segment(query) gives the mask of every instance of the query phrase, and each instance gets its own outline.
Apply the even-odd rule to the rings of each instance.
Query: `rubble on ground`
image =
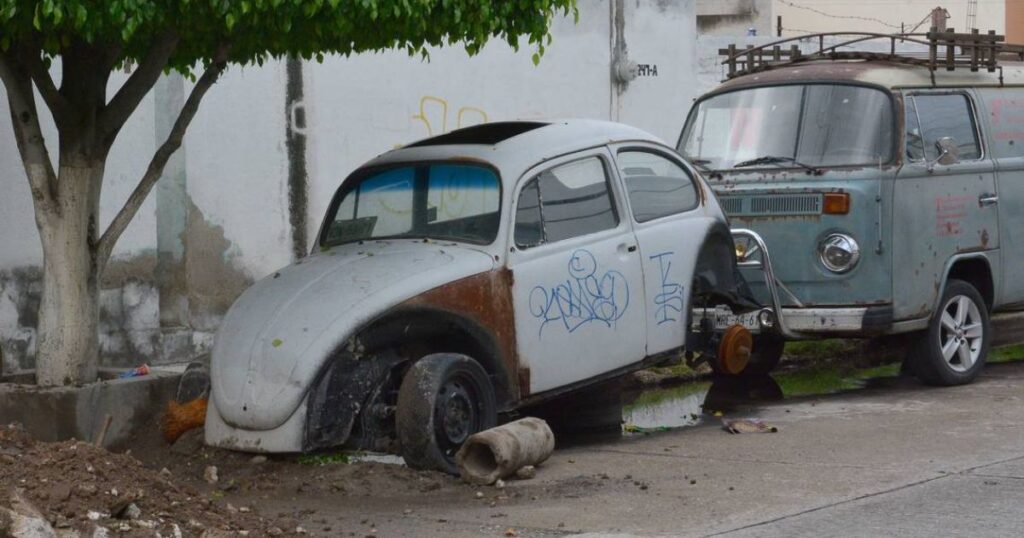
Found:
[[[81,441],[47,443],[35,441],[17,425],[0,426],[0,536],[102,536],[107,535],[148,536],[192,536],[269,535],[273,529],[295,528],[294,524],[263,517],[253,510],[238,510],[202,493],[165,470],[157,471],[148,468],[129,454],[117,454]]]

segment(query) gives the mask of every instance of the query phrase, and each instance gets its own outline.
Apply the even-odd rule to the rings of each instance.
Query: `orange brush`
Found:
[[[161,422],[161,429],[164,439],[169,443],[174,443],[181,435],[190,430],[204,425],[207,408],[207,398],[197,398],[186,403],[181,404],[174,400],[170,401]]]

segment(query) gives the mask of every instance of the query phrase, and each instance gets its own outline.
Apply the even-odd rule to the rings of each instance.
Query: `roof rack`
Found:
[[[724,49],[719,49],[719,54],[725,56],[722,64],[728,67],[727,79],[768,70],[781,66],[816,60],[875,60],[926,67],[933,72],[940,68],[950,71],[960,68],[969,68],[972,72],[983,68],[992,73],[998,69],[998,59],[1002,56],[1024,61],[1024,46],[1003,43],[1005,36],[996,34],[993,30],[982,34],[976,28],[969,33],[956,33],[954,29],[939,30],[933,27],[928,33],[885,34],[862,32],[834,32],[811,34],[779,40],[759,46],[739,48],[733,43]],[[888,52],[879,52],[841,49],[860,43],[886,40],[890,43]],[[926,52],[916,53],[903,51],[897,52],[897,43],[913,43],[928,47]],[[818,50],[810,53],[803,52],[797,43],[817,38]],[[840,42],[826,46],[825,37],[847,39]]]

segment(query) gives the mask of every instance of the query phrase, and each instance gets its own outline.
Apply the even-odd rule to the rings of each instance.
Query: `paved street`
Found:
[[[1024,363],[991,365],[979,381],[970,386],[942,389],[924,387],[909,379],[890,378],[869,388],[840,394],[800,398],[735,412],[733,416],[760,417],[779,427],[779,433],[729,435],[709,416],[703,425],[615,440],[586,443],[558,450],[533,480],[509,482],[505,489],[481,488],[482,500],[473,488],[449,488],[427,495],[413,489],[361,496],[282,499],[261,503],[262,510],[315,509],[308,529],[326,523],[337,533],[365,535],[375,529],[379,536],[416,535],[494,535],[543,536],[582,533],[638,535],[728,536],[1019,535],[1022,527],[1019,508],[1024,501]]]

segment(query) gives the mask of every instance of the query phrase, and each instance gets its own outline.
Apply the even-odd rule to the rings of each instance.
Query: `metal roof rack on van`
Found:
[[[873,60],[927,67],[932,73],[941,68],[949,71],[966,68],[973,72],[983,68],[989,72],[1000,71],[1000,82],[1003,78],[997,61],[1001,56],[1024,61],[1024,46],[1003,43],[1005,37],[992,31],[981,33],[976,28],[969,33],[958,33],[953,29],[939,30],[933,27],[930,32],[890,34],[863,32],[833,32],[810,34],[784,39],[758,46],[740,48],[733,44],[718,52],[725,57],[722,63],[728,67],[727,79],[733,78],[782,66],[817,60]],[[888,52],[840,49],[867,42],[887,40],[889,44]],[[926,46],[928,51],[917,53],[897,50],[897,43],[912,43]],[[797,43],[817,39],[818,51],[805,53]],[[826,45],[826,38],[847,38],[837,43]]]

